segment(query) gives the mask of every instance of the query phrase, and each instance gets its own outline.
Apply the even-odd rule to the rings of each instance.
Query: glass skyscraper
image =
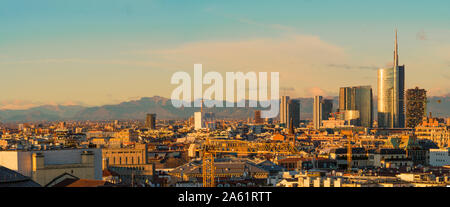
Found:
[[[322,96],[314,96],[313,111],[313,125],[314,129],[318,129],[321,127],[322,119],[322,112],[323,114],[322,107]]]
[[[382,68],[378,70],[378,126],[382,128],[404,128],[405,124],[405,107],[404,96],[405,74],[405,65],[399,66],[398,63],[398,51],[397,32],[396,30],[395,37],[394,62],[394,66],[391,68]]]
[[[350,113],[344,113],[346,112],[357,111],[358,117],[355,125],[358,126],[368,127],[372,127],[372,121],[373,107],[372,90],[371,86],[357,86],[355,87],[344,87],[340,88],[339,99],[339,112],[347,114]],[[350,114],[355,114],[354,112]]]
[[[280,112],[280,123],[282,123],[286,124],[286,127],[288,127],[287,122],[288,124],[288,102],[290,98],[289,96],[283,96],[281,97]]]
[[[289,99],[287,106],[288,110],[287,123],[286,127],[289,127],[291,121],[293,122],[292,125],[294,127],[298,127],[300,123],[300,102],[299,100],[291,99],[290,101]]]

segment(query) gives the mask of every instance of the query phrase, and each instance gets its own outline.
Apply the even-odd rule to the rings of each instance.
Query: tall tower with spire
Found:
[[[398,32],[396,27],[395,32],[395,39],[394,54],[394,69],[397,65],[398,67],[398,59],[399,61],[398,52]]]
[[[378,121],[379,127],[386,128],[404,128],[405,124],[405,104],[404,100],[405,74],[405,65],[399,65],[398,38],[398,32],[395,28],[394,59],[392,68],[382,68],[378,70]]]
[[[397,128],[404,128],[405,126],[405,103],[404,99],[405,89],[405,66],[403,65],[399,65],[398,42],[398,33],[396,28],[395,30],[395,35],[394,64],[393,69],[394,67],[394,97],[395,99],[393,103],[394,113],[394,127]]]

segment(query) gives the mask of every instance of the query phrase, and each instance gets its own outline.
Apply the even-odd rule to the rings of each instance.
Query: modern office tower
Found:
[[[287,121],[288,121],[286,125],[287,125],[287,127],[291,126],[291,121],[293,127],[298,127],[300,123],[300,102],[301,101],[292,99],[290,100],[289,100],[287,105],[288,111]]]
[[[322,96],[314,96],[313,111],[313,123],[314,129],[319,129],[321,125],[322,119],[322,112],[323,114],[322,107]]]
[[[403,65],[398,67],[399,75],[400,73],[399,80],[399,127],[404,128],[405,126],[405,66]]]
[[[255,110],[254,113],[254,123],[257,124],[263,124],[264,122],[264,121],[261,117],[261,110]]]
[[[352,101],[351,100],[351,93],[352,88],[350,87],[341,87],[339,93],[339,109],[338,107],[339,112],[341,112],[345,110],[348,110],[352,108],[351,105]]]
[[[426,114],[426,101],[427,103],[426,90],[424,89],[420,89],[417,87],[413,89],[408,89],[406,92],[406,121],[405,126],[409,128],[414,128],[420,123],[421,123],[423,118]]]
[[[344,87],[340,88],[339,105],[339,112],[345,115],[345,119],[348,120],[356,119],[356,122],[353,123],[355,126],[372,127],[373,101],[372,97],[373,95],[371,86],[356,86],[354,87]]]
[[[394,128],[393,115],[393,105],[394,87],[394,83],[393,68],[382,68],[378,70],[378,96],[377,94],[378,102],[377,106],[378,110],[378,128]]]
[[[329,99],[323,99],[322,102],[322,120],[328,120],[329,117],[333,111],[333,101]]]
[[[156,129],[156,114],[147,114],[146,118],[145,127],[149,129]]]
[[[280,123],[288,124],[287,123],[288,121],[287,116],[288,112],[287,107],[288,102],[290,98],[289,96],[283,96],[281,97],[280,112]]]
[[[405,65],[399,66],[398,51],[397,31],[396,30],[395,35],[394,63],[393,68],[382,68],[378,70],[378,123],[379,127],[384,128],[403,128],[405,123],[404,89],[405,81]]]

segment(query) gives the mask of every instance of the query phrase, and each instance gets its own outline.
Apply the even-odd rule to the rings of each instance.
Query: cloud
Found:
[[[328,93],[323,89],[318,87],[312,87],[310,88],[306,88],[305,90],[305,94],[306,92],[307,96],[327,96],[330,94]]]
[[[166,67],[182,67],[191,66],[195,63],[202,63],[208,70],[223,71],[263,71],[278,72],[285,71],[294,72],[301,68],[309,68],[319,62],[340,62],[348,57],[343,48],[323,41],[318,36],[302,35],[288,35],[278,38],[261,38],[233,41],[208,41],[188,43],[172,49],[154,50],[150,50],[145,52],[152,61],[161,61],[167,64]]]
[[[427,35],[423,29],[416,34],[416,39],[419,40],[425,40],[429,39],[427,37]]]
[[[446,74],[442,74],[442,78],[443,77],[446,79],[450,80],[450,75]],[[450,65],[449,66],[450,68]]]
[[[236,19],[233,19],[241,23],[244,23],[250,25],[254,25],[260,27],[271,29],[282,30],[280,31],[290,32],[294,32],[296,29],[293,27],[288,26],[280,24],[269,24],[257,22],[253,20],[245,18],[240,18]]]
[[[56,105],[69,106],[77,106],[81,105],[82,106],[87,105],[83,102],[79,101],[68,101],[64,102],[60,104],[56,104]]]
[[[431,88],[427,90],[427,96],[441,96],[448,97],[450,93],[450,89],[448,88],[434,87],[436,88]]]
[[[0,109],[3,110],[22,110],[31,108],[39,106],[44,104],[39,102],[35,102],[22,100],[6,100],[0,102]]]
[[[322,83],[323,73],[328,70],[326,64],[344,64],[350,61],[350,57],[342,46],[329,43],[321,39],[317,36],[296,34],[298,35],[284,35],[274,38],[259,38],[223,41],[203,41],[187,43],[173,48],[153,50],[139,51],[139,53],[147,56],[150,61],[156,62],[166,68],[176,69],[190,73],[193,73],[193,64],[199,63],[203,64],[203,72],[214,71],[221,73],[225,77],[225,72],[279,72],[280,78],[280,88],[286,87],[304,88],[319,84],[326,84],[331,85],[328,82]],[[299,91],[290,91],[289,94],[293,96],[304,96],[303,90]],[[173,84],[172,88],[177,87]]]
[[[230,20],[249,25],[251,25],[263,28],[270,29],[278,30],[284,32],[295,32],[297,29],[293,27],[285,25],[279,24],[271,24],[259,22],[248,18],[234,16],[234,15],[227,14],[219,12],[214,8],[213,7],[209,7],[205,9],[204,10],[204,11],[214,15],[222,17]]]
[[[291,87],[282,87],[281,86],[280,91],[295,91],[295,88]]]
[[[8,65],[13,64],[62,64],[77,63],[95,65],[114,65],[137,66],[160,66],[154,62],[148,61],[127,60],[113,59],[98,59],[76,58],[45,58],[43,59],[26,60],[8,61],[4,61],[0,62],[0,64]]]
[[[350,69],[367,70],[376,70],[380,67],[374,66],[360,66],[356,65],[340,64],[329,64],[326,66],[334,68]]]
[[[5,101],[0,101],[0,110],[24,110],[36,107],[47,105],[55,106],[58,105],[67,106],[86,105],[82,102],[78,101],[66,101],[61,103],[53,102],[55,101],[41,102],[37,101],[19,100],[3,100]]]

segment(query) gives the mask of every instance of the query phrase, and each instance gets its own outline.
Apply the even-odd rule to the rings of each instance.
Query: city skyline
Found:
[[[407,66],[405,89],[419,87],[429,91],[429,96],[448,96],[450,92],[449,73],[450,30],[446,28],[446,22],[450,17],[445,10],[445,6],[433,8],[425,7],[419,2],[353,2],[321,4],[309,1],[289,2],[289,6],[274,3],[258,4],[247,3],[234,10],[235,2],[222,3],[197,1],[190,3],[161,2],[157,1],[127,3],[121,0],[111,4],[100,1],[95,3],[83,1],[66,3],[50,1],[29,4],[21,8],[16,1],[6,1],[0,12],[3,17],[0,21],[5,28],[0,34],[0,65],[4,78],[0,83],[0,87],[4,88],[0,103],[0,109],[26,109],[34,106],[51,104],[95,106],[122,102],[156,95],[168,97],[175,86],[170,84],[170,75],[179,70],[191,73],[195,63],[203,63],[205,72],[216,71],[222,73],[229,71],[280,71],[280,95],[288,95],[292,97],[337,96],[340,87],[356,85],[370,85],[376,94],[377,69],[392,63],[393,30],[398,27],[401,47],[401,61]],[[394,12],[395,5],[405,8]],[[435,1],[441,5],[449,2]],[[281,14],[271,11],[286,11]],[[373,9],[364,12],[368,6]],[[256,9],[248,12],[252,6]]]

